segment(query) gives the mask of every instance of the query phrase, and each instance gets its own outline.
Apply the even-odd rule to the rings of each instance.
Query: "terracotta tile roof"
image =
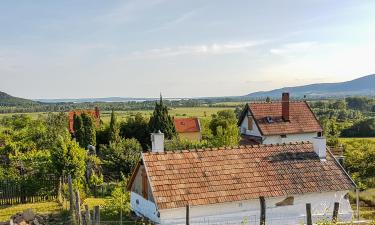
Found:
[[[352,181],[334,159],[331,154],[327,154],[327,161],[321,161],[313,150],[312,143],[295,143],[297,144],[244,146],[232,149],[187,150],[175,152],[155,153],[143,153],[142,157],[149,179],[155,201],[159,209],[183,207],[187,205],[201,205],[255,199],[261,196],[267,197],[284,196],[316,192],[323,192],[343,190],[348,190],[354,188]]]
[[[174,124],[176,128],[177,133],[183,133],[194,132],[198,132],[201,130],[200,127],[199,119],[197,118],[174,118]]]
[[[69,126],[69,130],[72,134],[74,131],[73,125],[74,121],[74,115],[80,115],[84,113],[91,115],[95,120],[96,118],[96,122],[99,122],[100,118],[100,113],[98,109],[93,109],[95,110],[78,110],[70,111],[68,112]]]
[[[292,102],[291,100],[289,107],[290,121],[284,121],[282,117],[282,102],[261,103],[257,102],[252,103],[248,103],[246,108],[251,110],[256,123],[258,126],[262,135],[275,135],[286,134],[301,133],[318,132],[322,132],[322,128],[319,123],[315,116],[306,102]],[[271,118],[273,122],[268,122],[267,117]]]

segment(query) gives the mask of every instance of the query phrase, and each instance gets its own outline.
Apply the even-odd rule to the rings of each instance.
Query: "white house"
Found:
[[[306,141],[312,141],[313,138],[322,136],[322,128],[314,114],[306,102],[302,101],[289,101],[289,93],[282,93],[282,102],[255,102],[246,104],[238,123],[242,137],[242,144],[253,143],[273,144]]]
[[[266,224],[297,224],[306,223],[306,204],[311,203],[313,222],[332,217],[334,202],[340,203],[338,218],[342,221],[351,221],[353,213],[347,195],[349,190],[355,188],[355,184],[328,150],[326,153],[325,138],[314,138],[312,142],[304,142],[285,144],[244,146],[233,148],[226,148],[174,151],[162,152],[163,146],[154,146],[156,150],[152,152],[143,153],[141,158],[129,181],[128,189],[131,193],[131,208],[137,215],[146,217],[158,224],[185,224],[187,205],[189,209],[190,224],[239,224],[246,221],[250,224],[260,224],[261,199],[265,199]],[[163,138],[162,134],[153,134],[153,140],[160,143]]]

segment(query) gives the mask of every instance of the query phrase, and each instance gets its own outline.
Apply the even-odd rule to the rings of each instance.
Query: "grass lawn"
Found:
[[[15,214],[19,212],[22,212],[27,209],[31,208],[35,213],[42,214],[61,214],[62,212],[62,206],[56,202],[42,202],[38,203],[22,204],[10,206],[1,206],[0,209],[0,221],[9,221],[10,217]]]
[[[343,143],[345,143],[355,141],[368,140],[375,143],[375,137],[371,137],[361,138],[354,137],[352,138],[339,138],[339,141]]]
[[[359,193],[359,198],[360,202],[362,202],[367,205],[365,206],[360,206],[360,214],[361,218],[372,220],[375,220],[375,188],[370,188]],[[355,203],[356,199],[356,195],[355,192],[350,192],[350,199],[352,204],[352,208],[355,212],[356,207]]]

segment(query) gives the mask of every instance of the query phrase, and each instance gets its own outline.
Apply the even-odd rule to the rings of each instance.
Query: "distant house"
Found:
[[[242,137],[242,144],[246,144],[246,142],[256,142],[266,144],[288,143],[291,142],[310,141],[315,137],[319,137],[323,135],[323,130],[319,122],[310,108],[305,101],[289,101],[289,93],[283,93],[282,97],[282,101],[276,102],[255,102],[246,104],[238,123]]]
[[[99,124],[100,120],[100,112],[98,107],[94,107],[96,108],[93,110],[78,110],[70,111],[68,112],[69,126],[69,131],[70,133],[74,133],[74,115],[80,115],[84,113],[91,115],[96,121],[97,124]]]
[[[311,203],[313,222],[332,218],[334,202],[338,202],[340,207],[338,217],[340,221],[351,221],[353,212],[347,197],[348,191],[355,188],[355,184],[328,150],[326,153],[325,139],[320,137],[314,138],[312,142],[303,142],[288,144],[243,146],[232,148],[227,148],[174,151],[163,152],[163,134],[153,134],[153,152],[142,153],[141,160],[137,165],[129,181],[128,189],[131,193],[131,208],[139,216],[146,217],[158,224],[185,224],[186,212],[186,205],[189,209],[190,224],[240,224],[243,220],[251,224],[259,224],[261,203],[265,206],[266,216],[266,224],[299,224],[306,223],[306,204]]]
[[[174,124],[177,132],[180,138],[183,139],[193,141],[200,141],[202,138],[200,123],[199,119],[197,118],[174,118]]]

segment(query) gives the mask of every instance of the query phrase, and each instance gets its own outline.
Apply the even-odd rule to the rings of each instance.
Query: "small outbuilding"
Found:
[[[174,118],[174,123],[176,130],[176,131],[181,139],[185,140],[194,141],[201,141],[202,137],[200,122],[198,118]]]

